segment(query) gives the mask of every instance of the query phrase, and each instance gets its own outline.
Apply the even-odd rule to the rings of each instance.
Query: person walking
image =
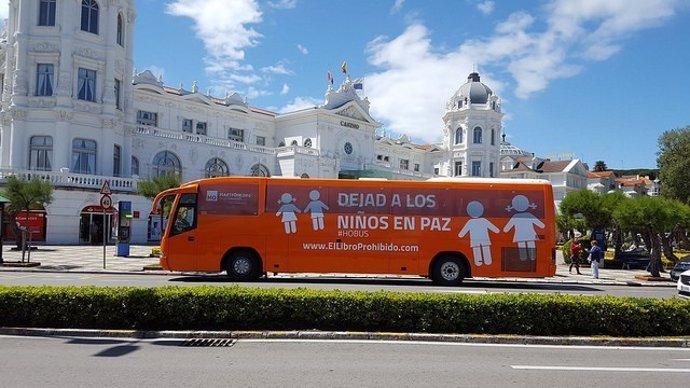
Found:
[[[589,251],[589,256],[588,260],[590,261],[591,265],[592,272],[592,276],[595,280],[599,278],[599,261],[602,255],[602,251],[598,244],[597,240],[591,240],[591,248]]]
[[[570,248],[571,259],[571,263],[569,267],[569,273],[571,273],[574,266],[576,269],[576,273],[581,275],[580,268],[580,257],[583,251],[583,248],[580,242],[575,238],[573,238]]]

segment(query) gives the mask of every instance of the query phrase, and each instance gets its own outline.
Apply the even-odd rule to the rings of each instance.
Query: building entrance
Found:
[[[106,233],[107,243],[111,243],[113,235],[112,228],[112,220],[113,214],[112,210],[105,213],[105,218],[101,206],[88,206],[81,211],[79,233],[80,243],[96,245],[103,245],[104,226],[106,229]]]

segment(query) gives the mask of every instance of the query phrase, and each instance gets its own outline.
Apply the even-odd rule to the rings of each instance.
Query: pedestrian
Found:
[[[569,267],[569,273],[572,273],[573,266],[574,268],[575,266],[577,274],[581,275],[580,268],[580,256],[582,255],[583,249],[582,245],[581,245],[580,241],[575,238],[573,238],[570,248],[571,259],[571,263]]]
[[[588,259],[591,263],[592,275],[594,279],[599,279],[599,261],[602,255],[602,251],[598,244],[597,240],[591,240],[591,248],[589,251],[589,255]]]

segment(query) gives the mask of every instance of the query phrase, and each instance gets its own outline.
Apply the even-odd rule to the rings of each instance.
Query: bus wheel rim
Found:
[[[441,276],[446,280],[450,281],[455,280],[458,278],[460,271],[459,264],[452,262],[445,262],[441,267]]]
[[[251,264],[250,259],[249,259],[245,257],[238,257],[233,264],[233,268],[235,273],[242,275],[249,273],[251,269]]]

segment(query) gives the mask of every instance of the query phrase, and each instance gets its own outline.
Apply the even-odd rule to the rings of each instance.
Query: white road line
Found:
[[[522,370],[532,370],[555,371],[590,371],[613,372],[647,372],[670,373],[690,373],[690,368],[647,368],[625,367],[591,367],[551,366],[511,365],[511,369]]]

